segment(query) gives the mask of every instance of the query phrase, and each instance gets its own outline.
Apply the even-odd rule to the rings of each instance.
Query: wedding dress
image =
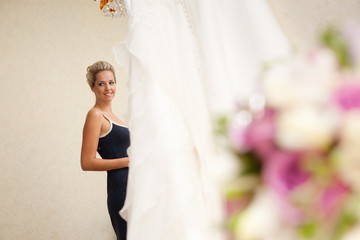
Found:
[[[129,151],[130,162],[127,195],[124,207],[120,213],[128,222],[128,240],[202,240],[223,239],[222,230],[222,209],[217,186],[214,182],[213,173],[222,169],[222,159],[217,154],[213,139],[213,113],[231,109],[238,93],[234,89],[240,85],[245,95],[250,92],[252,82],[248,66],[257,64],[260,58],[249,52],[239,58],[232,55],[244,54],[241,50],[247,49],[244,42],[247,38],[241,38],[237,28],[247,26],[245,22],[240,22],[234,9],[241,9],[247,4],[254,6],[251,1],[225,0],[221,1],[211,0],[134,0],[127,3],[129,18],[129,27],[127,39],[113,48],[117,62],[125,67],[129,73],[129,125],[131,140]]]

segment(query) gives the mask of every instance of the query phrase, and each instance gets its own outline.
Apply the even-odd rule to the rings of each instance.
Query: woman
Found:
[[[88,112],[84,126],[83,133],[83,140],[81,152],[81,166],[84,171],[108,171],[107,175],[108,209],[113,227],[117,236],[117,240],[122,240],[126,239],[126,221],[120,217],[119,212],[125,202],[129,159],[126,151],[130,144],[128,127],[112,112],[112,101],[116,92],[116,81],[114,69],[112,65],[104,61],[98,61],[87,68],[87,81],[96,98],[95,106]],[[96,150],[102,158],[103,159],[96,158]]]

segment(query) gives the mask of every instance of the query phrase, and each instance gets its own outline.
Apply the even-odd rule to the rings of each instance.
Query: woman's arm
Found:
[[[89,111],[89,112],[86,118],[83,131],[83,139],[81,153],[81,166],[84,171],[104,171],[127,167],[129,162],[129,157],[114,159],[106,159],[96,158],[96,154],[97,150],[100,133],[102,122],[102,118],[101,113],[93,109]]]

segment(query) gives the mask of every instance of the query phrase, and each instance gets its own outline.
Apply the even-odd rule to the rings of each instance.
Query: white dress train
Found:
[[[221,169],[222,157],[217,155],[213,141],[212,112],[217,109],[231,108],[235,95],[232,86],[231,78],[236,78],[235,74],[242,75],[231,71],[240,61],[228,56],[231,46],[234,52],[239,49],[232,39],[231,32],[238,34],[236,21],[233,26],[228,26],[231,14],[227,16],[221,14],[227,11],[234,11],[233,7],[240,7],[247,1],[229,0],[227,7],[215,0],[132,0],[129,15],[129,27],[127,39],[113,48],[118,63],[126,67],[129,72],[129,126],[131,139],[129,175],[126,202],[120,213],[128,221],[128,240],[210,240],[223,239],[221,203],[217,188],[210,173]],[[251,85],[252,78],[242,80],[244,85]]]

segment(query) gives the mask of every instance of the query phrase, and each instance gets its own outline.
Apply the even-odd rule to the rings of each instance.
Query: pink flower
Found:
[[[329,214],[334,210],[335,210],[337,206],[341,203],[341,201],[346,194],[349,193],[349,187],[345,185],[345,184],[338,180],[336,180],[333,184],[327,187],[322,195],[321,203],[322,207],[322,211],[323,210],[325,214]]]
[[[351,81],[342,85],[336,89],[333,96],[335,103],[345,110],[350,110],[356,108],[360,108],[360,82]]]
[[[227,199],[225,203],[226,213],[229,217],[230,216],[237,213],[238,211],[243,210],[243,209],[246,205],[248,201],[249,200],[243,197],[237,197],[239,198],[231,199]]]
[[[301,168],[299,163],[300,159],[300,154],[295,152],[287,151],[281,151],[279,150],[272,153],[268,156],[266,161],[264,165],[264,175],[263,175],[265,182],[277,192],[280,196],[285,198],[288,194],[292,190],[306,181],[310,175]]]
[[[293,205],[289,199],[289,193],[297,187],[307,181],[309,177],[309,173],[306,172],[301,168],[299,163],[300,159],[300,154],[294,152],[286,151],[275,151],[267,157],[267,159],[264,165],[263,174],[263,178],[266,184],[268,184],[273,191],[278,195],[283,217],[290,223],[296,225],[300,223],[303,219],[303,213],[300,209]]]
[[[245,135],[245,140],[250,147],[261,157],[264,158],[268,153],[273,151],[274,147],[274,140],[276,132],[275,121],[275,111],[267,109],[262,117],[262,118],[254,120],[251,124],[246,130]]]
[[[230,143],[235,150],[240,153],[248,151],[250,148],[245,138],[245,133],[248,126],[248,124],[246,123],[242,124],[235,121],[233,121],[230,126],[227,134],[230,141]]]
[[[276,113],[272,110],[267,109],[264,114],[260,119],[256,119],[252,120],[250,115],[251,114],[245,111],[240,112],[236,117],[235,121],[231,124],[229,129],[228,136],[232,145],[234,149],[241,153],[251,150],[256,152],[260,155],[265,154],[273,148],[273,142],[275,135],[275,123],[274,118]]]

